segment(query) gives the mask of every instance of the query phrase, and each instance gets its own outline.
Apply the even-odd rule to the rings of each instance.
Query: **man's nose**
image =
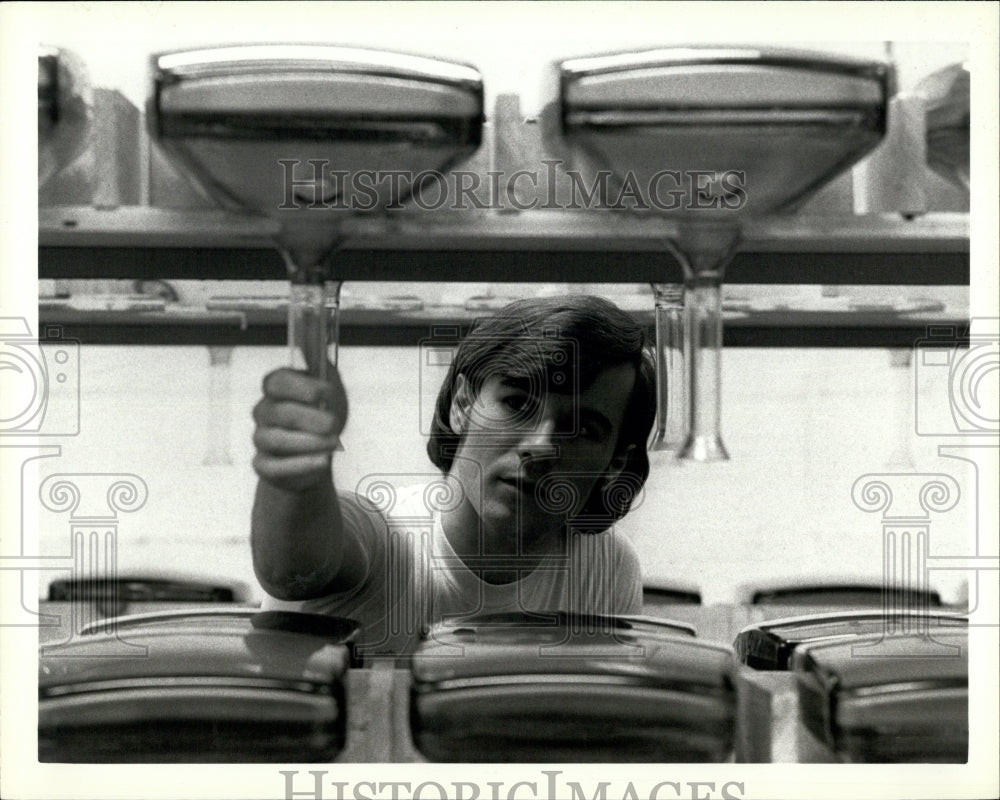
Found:
[[[518,451],[522,459],[539,459],[554,458],[557,453],[557,446],[555,442],[555,436],[557,432],[557,423],[553,416],[543,415],[540,419],[536,420],[534,424],[523,432],[518,443]]]

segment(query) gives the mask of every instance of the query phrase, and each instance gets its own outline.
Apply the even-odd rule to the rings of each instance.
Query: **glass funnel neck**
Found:
[[[722,285],[725,269],[738,249],[742,232],[738,225],[723,225],[707,223],[680,224],[675,236],[668,243],[668,247],[680,263],[684,274],[684,361],[687,379],[684,394],[686,406],[685,420],[686,437],[678,452],[678,459],[707,462],[728,460],[729,455],[722,441],[720,430],[721,421]]]
[[[727,225],[708,222],[683,222],[678,226],[676,234],[668,240],[668,247],[682,266],[686,284],[695,279],[722,282],[726,268],[738,250],[741,238],[741,227],[737,225]]]
[[[324,222],[288,219],[282,221],[281,228],[276,238],[290,277],[293,283],[321,283],[330,278],[330,270],[334,254],[343,241],[342,224],[328,219]]]

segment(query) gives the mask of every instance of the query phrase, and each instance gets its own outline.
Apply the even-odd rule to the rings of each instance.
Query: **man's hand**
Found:
[[[263,381],[263,397],[253,409],[255,423],[254,442],[257,451],[252,464],[261,479],[279,488],[299,492],[332,481],[331,466],[332,454],[347,418],[348,404],[345,392],[336,369],[331,366],[329,382],[324,382],[299,371],[284,367],[268,374]]]

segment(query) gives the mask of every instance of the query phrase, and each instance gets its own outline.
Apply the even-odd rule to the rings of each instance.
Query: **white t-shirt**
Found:
[[[384,497],[378,506],[353,494],[340,494],[340,506],[345,525],[358,531],[367,561],[367,577],[352,590],[303,601],[281,601],[267,597],[263,608],[301,611],[349,617],[363,625],[356,644],[364,657],[399,657],[412,653],[422,632],[435,623],[453,617],[477,613],[566,611],[587,614],[641,614],[642,586],[639,560],[630,542],[612,528],[598,534],[570,532],[565,553],[545,557],[539,565],[511,583],[497,585],[482,581],[455,553],[444,535],[438,511],[427,511],[435,505],[426,495],[436,484],[411,486]]]

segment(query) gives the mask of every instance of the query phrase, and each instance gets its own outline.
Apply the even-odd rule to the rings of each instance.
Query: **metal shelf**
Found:
[[[335,276],[344,281],[432,281],[636,283],[680,281],[680,267],[661,245],[677,224],[671,220],[633,213],[537,210],[512,213],[481,211],[402,212],[342,219],[346,241],[334,260]],[[57,279],[85,278],[287,280],[286,269],[270,238],[276,229],[275,221],[213,209],[181,210],[135,206],[104,210],[86,206],[39,208],[39,277]],[[725,273],[728,284],[968,285],[970,278],[968,215],[934,213],[908,220],[897,215],[776,217],[746,223],[742,248]],[[338,212],[316,211],[331,217]]]
[[[74,339],[84,344],[180,346],[205,345],[252,346],[284,346],[287,341],[286,313],[282,310],[209,312],[203,311],[121,312],[42,308],[39,313],[39,327],[43,336],[58,335],[59,340]],[[723,343],[728,347],[843,347],[912,348],[917,340],[927,337],[928,326],[952,325],[960,335],[969,322],[942,311],[901,314],[866,312],[838,313],[785,310],[751,314],[726,314]],[[434,328],[446,327],[467,328],[475,318],[489,313],[446,308],[415,312],[342,310],[340,342],[346,346],[416,346],[430,337]],[[653,337],[653,312],[631,312]],[[58,325],[58,333],[47,330]]]

